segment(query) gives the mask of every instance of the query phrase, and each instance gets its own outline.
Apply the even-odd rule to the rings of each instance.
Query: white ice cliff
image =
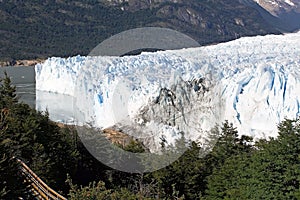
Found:
[[[291,34],[262,36],[242,38],[229,42],[211,46],[153,53],[144,53],[137,56],[115,57],[92,57],[50,58],[43,63],[36,66],[36,90],[68,95],[74,98],[68,102],[76,120],[80,122],[89,122],[99,127],[108,127],[117,124],[133,134],[142,131],[153,136],[157,142],[162,136],[168,139],[177,137],[179,132],[184,132],[189,139],[199,139],[202,133],[209,130],[217,124],[227,120],[236,126],[240,134],[252,135],[256,138],[276,136],[277,130],[277,124],[285,118],[295,118],[300,116],[300,32]],[[39,100],[36,105],[39,109],[47,107]],[[51,109],[58,109],[47,105],[51,116]]]

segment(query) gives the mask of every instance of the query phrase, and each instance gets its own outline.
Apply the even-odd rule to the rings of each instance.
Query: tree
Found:
[[[84,187],[77,187],[79,186],[73,184],[69,177],[67,181],[69,184],[71,189],[68,195],[70,198],[70,200],[79,200],[83,199],[88,200],[101,200],[105,199],[110,200],[139,200],[137,199],[151,200],[151,198],[143,197],[141,197],[139,193],[135,193],[135,194],[129,191],[128,189],[124,188],[120,188],[116,190],[107,189],[104,182],[100,180],[97,184],[94,182],[90,183],[88,186]]]
[[[73,134],[60,128],[53,122],[49,120],[49,114],[38,112],[27,105],[23,103],[18,103],[15,87],[11,85],[11,81],[5,72],[5,78],[1,80],[0,93],[1,97],[0,101],[1,120],[0,127],[1,132],[0,145],[3,145],[0,158],[4,159],[2,163],[10,167],[3,167],[0,177],[10,177],[4,174],[11,174],[12,177],[17,174],[18,170],[17,166],[11,165],[15,162],[11,161],[11,157],[16,157],[22,160],[43,180],[48,184],[55,189],[63,190],[67,192],[69,188],[65,184],[66,177],[67,173],[74,175],[76,173],[78,158],[79,157],[76,144],[74,142]],[[7,186],[5,191],[15,191],[14,187],[18,187],[24,181],[17,181],[17,178],[11,179],[11,185]]]
[[[287,119],[278,125],[279,134],[277,139],[271,138],[268,140],[262,140],[256,143],[254,150],[237,154],[226,159],[223,165],[213,171],[212,175],[208,177],[208,186],[206,199],[299,199],[300,177],[300,128],[299,124],[300,120],[289,120]]]
[[[160,189],[160,197],[173,199],[177,196],[181,197],[185,199],[198,199],[201,195],[201,189],[203,186],[203,182],[204,178],[203,175],[203,171],[204,167],[202,159],[199,155],[201,148],[197,142],[191,142],[187,149],[181,157],[177,160],[165,168],[159,170],[148,175],[148,178],[153,179],[157,182]],[[186,142],[185,145],[189,145]]]
[[[16,199],[21,196],[23,196],[23,198],[26,191],[26,186],[27,186],[22,180],[20,176],[18,176],[18,167],[16,162],[17,161],[13,159],[13,155],[11,149],[9,148],[13,145],[13,141],[7,136],[6,132],[8,124],[7,119],[9,114],[9,110],[5,109],[1,109],[0,112],[0,189],[1,187],[0,194],[0,199]]]
[[[225,121],[222,126],[221,129],[221,133],[216,132],[213,134],[216,134],[218,138],[217,141],[212,149],[212,151],[206,156],[205,161],[208,168],[212,170],[213,169],[218,168],[223,165],[224,161],[231,156],[246,152],[250,152],[253,150],[252,146],[253,138],[244,135],[240,136],[239,136],[238,132],[234,126],[233,128],[233,124],[228,122],[229,121]]]
[[[11,80],[6,71],[4,73],[5,76],[2,80],[0,77],[0,102],[3,108],[4,107],[8,107],[18,102],[18,98],[16,94],[16,87],[12,85]]]

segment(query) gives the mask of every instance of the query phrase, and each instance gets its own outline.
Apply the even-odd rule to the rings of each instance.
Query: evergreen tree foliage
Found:
[[[6,134],[9,127],[8,119],[10,119],[11,111],[8,107],[16,101],[15,87],[10,85],[10,80],[6,72],[4,80],[0,78],[0,189],[0,199],[16,199],[24,193],[26,186],[22,184],[15,184],[15,182],[23,183],[17,173],[17,164],[13,158],[13,153],[10,148],[14,145],[14,140]]]
[[[127,145],[123,148],[126,152],[127,151],[134,153],[144,153],[145,151],[144,147],[143,147],[142,143],[134,140],[131,140],[128,145]]]
[[[162,191],[161,192],[161,197],[170,198],[172,199],[174,196],[174,194],[178,192],[179,196],[183,196],[187,199],[194,199],[200,195],[201,191],[201,187],[203,183],[203,177],[202,170],[204,166],[199,157],[200,146],[195,142],[191,142],[190,146],[186,152],[180,158],[170,165],[164,168],[153,173],[152,175],[157,182]]]
[[[51,187],[58,191],[62,191],[64,195],[69,194],[70,199],[300,199],[300,119],[286,119],[278,125],[278,138],[262,139],[254,143],[252,137],[239,134],[234,126],[226,120],[221,127],[216,126],[211,132],[206,145],[194,142],[187,143],[185,139],[178,140],[173,150],[179,151],[188,146],[183,155],[172,164],[155,172],[144,174],[120,172],[105,166],[90,154],[78,137],[74,127],[60,127],[49,119],[49,112],[41,113],[18,101],[15,87],[11,85],[11,81],[7,74],[0,81],[0,199],[16,199],[20,197],[30,200],[30,195],[26,188],[14,157],[20,158],[43,180]],[[123,147],[124,150],[136,153],[146,152],[144,146],[136,141],[131,141],[127,146]],[[157,159],[140,165],[154,164],[163,160]],[[163,151],[169,147],[164,146]],[[107,147],[101,145],[102,149]],[[108,157],[113,155],[103,155]]]
[[[84,187],[78,187],[76,184],[75,186],[69,178],[67,181],[70,185],[70,191],[68,195],[70,200],[83,200],[81,199],[90,200],[104,200],[102,199],[111,200],[137,200],[142,199],[147,200],[151,200],[152,198],[143,197],[138,193],[133,193],[128,190],[128,189],[124,188],[120,188],[117,190],[107,189],[104,182],[100,180],[97,184],[94,182],[90,183],[88,186]]]
[[[207,155],[206,162],[210,163],[211,167],[211,168],[216,167],[218,167],[222,165],[226,158],[230,157],[230,156],[238,154],[242,152],[247,152],[251,151],[251,143],[253,139],[250,137],[243,135],[240,138],[235,127],[233,127],[233,124],[228,122],[226,120],[221,128],[221,134],[218,134],[218,139],[213,148],[211,153]]]
[[[5,77],[4,78],[0,78],[0,101],[1,105],[7,104],[6,105],[6,106],[10,106],[18,102],[18,99],[16,93],[16,87],[12,85],[11,80],[6,71],[4,73]]]
[[[299,138],[300,131],[299,120],[290,120],[286,119],[278,126],[279,134],[277,139],[271,138],[268,140],[262,140],[256,143],[255,151],[247,152],[227,158],[224,163],[218,170],[214,170],[213,174],[208,179],[208,187],[206,199],[299,199],[300,163],[300,136]]]
[[[67,173],[72,174],[77,164],[77,151],[71,134],[65,134],[55,123],[50,121],[48,115],[38,112],[27,105],[19,102],[16,93],[16,87],[11,85],[11,80],[5,72],[5,78],[1,79],[0,92],[1,99],[0,104],[1,117],[0,128],[1,173],[0,176],[5,184],[1,193],[11,197],[17,197],[12,199],[16,199],[20,193],[24,194],[23,180],[19,173],[16,161],[11,158],[15,157],[21,159],[38,175],[48,184],[55,189],[64,190],[66,193],[68,189],[65,183]],[[22,188],[20,190],[15,188]]]

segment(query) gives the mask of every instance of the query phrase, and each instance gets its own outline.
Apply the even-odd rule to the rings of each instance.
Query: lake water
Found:
[[[33,108],[35,108],[40,111],[44,111],[47,109],[49,112],[50,119],[68,124],[72,124],[74,120],[73,103],[73,97],[66,95],[52,93],[40,91],[36,91],[35,74],[34,67],[21,67],[0,67],[0,77],[4,77],[4,70],[11,78],[12,82],[16,87],[16,91],[20,101],[30,105]]]
[[[16,87],[18,97],[19,95],[20,100],[34,108],[35,108],[36,104],[35,80],[35,72],[34,67],[21,67],[17,66],[19,67],[0,67],[0,77],[4,77],[4,72],[5,70],[10,77],[11,77],[12,82]]]

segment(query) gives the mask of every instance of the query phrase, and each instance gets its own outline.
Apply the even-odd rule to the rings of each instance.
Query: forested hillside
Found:
[[[137,1],[129,5],[125,4],[115,5],[106,4],[105,1],[89,0],[91,1],[52,1],[48,0],[44,1],[18,0],[2,0],[0,3],[0,60],[4,60],[45,58],[51,56],[68,56],[80,54],[85,56],[99,43],[110,36],[128,29],[147,26],[151,26],[166,27],[180,31],[190,36],[201,44],[208,44],[235,39],[242,36],[275,33],[280,33],[277,27],[274,27],[272,23],[264,19],[256,9],[243,3],[238,0],[229,1],[225,0],[216,0],[218,1],[205,0],[201,1],[195,0],[173,2],[163,1],[150,5]]]
[[[20,197],[27,199],[32,199],[18,172],[17,165],[12,156],[18,157],[26,163],[49,185],[70,199],[191,199],[300,199],[300,120],[284,120],[278,127],[279,134],[278,138],[272,138],[255,142],[249,137],[237,132],[235,128],[227,120],[223,125],[212,130],[209,139],[213,145],[202,148],[196,142],[189,142],[189,147],[182,157],[166,168],[151,173],[139,174],[131,174],[117,171],[104,166],[91,156],[80,141],[76,133],[76,129],[69,127],[60,128],[54,122],[50,121],[47,113],[41,113],[18,101],[15,91],[15,87],[11,85],[10,79],[6,76],[1,82],[0,91],[0,199],[16,199]],[[122,146],[125,150],[133,152],[144,152],[143,146],[137,142],[130,142],[127,146]]]

